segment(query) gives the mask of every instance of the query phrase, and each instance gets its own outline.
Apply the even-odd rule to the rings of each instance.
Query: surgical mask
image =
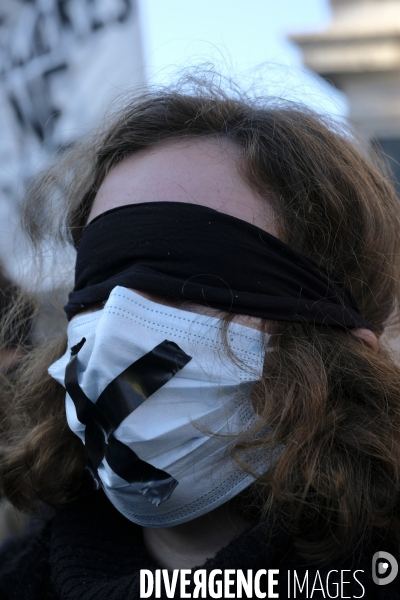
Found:
[[[229,356],[222,339],[222,333],[225,323],[220,319],[169,307],[155,303],[126,288],[115,286],[102,310],[75,317],[68,326],[68,349],[65,355],[49,367],[49,374],[69,390],[66,395],[66,411],[69,428],[86,444],[93,472],[112,504],[128,519],[143,526],[158,527],[172,526],[191,520],[212,510],[234,497],[254,481],[254,477],[238,467],[231,458],[231,450],[237,435],[251,429],[258,418],[251,403],[251,392],[255,382],[261,379],[266,340],[259,331],[233,322],[228,325],[227,340],[234,357]],[[274,456],[249,456],[243,458],[252,470],[265,472],[273,462]]]

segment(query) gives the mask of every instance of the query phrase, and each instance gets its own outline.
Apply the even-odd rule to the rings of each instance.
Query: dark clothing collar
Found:
[[[98,492],[84,497],[57,511],[53,519],[47,523],[39,535],[6,544],[0,552],[0,599],[5,600],[135,600],[140,598],[140,568],[153,570],[160,568],[147,553],[142,540],[141,529],[128,521],[117,512],[102,494]],[[344,561],[319,567],[304,564],[297,554],[287,533],[277,527],[268,541],[265,531],[258,527],[250,530],[235,539],[215,556],[199,567],[209,572],[214,569],[239,569],[244,570],[279,569],[279,598],[288,598],[287,585],[287,573],[295,570],[301,580],[308,568],[308,581],[314,581],[318,570],[321,580],[325,581],[330,570],[339,571],[330,576],[332,583],[340,571],[348,569],[344,579],[353,581],[352,585],[346,584],[344,592],[349,597],[360,597],[383,600],[400,600],[400,581],[387,586],[376,586],[371,579],[371,563],[372,553],[358,554]],[[319,598],[330,597],[316,590],[311,597],[297,590],[297,598]],[[357,569],[364,570],[356,575],[366,590],[362,597],[362,589],[352,578],[352,573]],[[175,598],[181,597],[178,586]],[[334,587],[330,593],[334,598]]]

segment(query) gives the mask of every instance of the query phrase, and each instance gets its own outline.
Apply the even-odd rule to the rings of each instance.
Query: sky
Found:
[[[288,34],[323,30],[331,21],[331,9],[329,0],[202,0],[198,2],[191,0],[138,0],[142,29],[145,66],[148,80],[155,84],[166,83],[184,68],[205,63],[213,63],[221,74],[233,77],[245,89],[256,87],[260,94],[270,94],[303,102],[320,112],[335,115],[341,118],[347,114],[347,104],[343,95],[302,67],[301,52],[296,45],[288,40]]]

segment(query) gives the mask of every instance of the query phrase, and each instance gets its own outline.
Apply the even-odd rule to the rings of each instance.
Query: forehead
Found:
[[[236,217],[265,229],[271,233],[277,235],[272,209],[268,202],[249,187],[239,174],[240,151],[234,144],[226,140],[190,138],[162,142],[151,148],[137,152],[117,165],[107,174],[98,191],[89,216],[88,222],[103,212],[124,205],[155,201],[170,201],[199,204]]]

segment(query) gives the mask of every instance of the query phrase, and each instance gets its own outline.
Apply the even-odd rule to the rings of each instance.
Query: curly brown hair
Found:
[[[300,105],[271,99],[252,99],[236,92],[224,92],[219,85],[193,84],[191,89],[180,87],[146,93],[130,100],[105,123],[100,132],[65,153],[58,162],[32,185],[23,207],[23,225],[35,245],[47,238],[71,244],[79,238],[99,186],[110,169],[131,154],[165,140],[197,136],[231,140],[240,149],[239,172],[248,185],[272,205],[278,217],[281,237],[286,243],[334,273],[351,290],[361,312],[378,338],[394,320],[399,296],[400,206],[393,188],[377,158],[365,152],[344,128]],[[276,465],[264,474],[256,474],[264,515],[279,514],[287,519],[299,551],[310,560],[324,561],[345,554],[376,531],[385,532],[400,541],[399,496],[400,468],[400,369],[382,340],[377,353],[345,329],[320,325],[268,322],[275,352],[266,353],[263,379],[256,388],[257,408],[266,424],[251,440],[238,438],[234,453],[235,460],[243,465],[243,452],[275,448],[281,449]],[[4,421],[7,431],[0,467],[2,492],[20,509],[33,509],[39,499],[54,506],[70,501],[79,486],[86,461],[85,448],[67,427],[64,404],[65,390],[47,375],[48,366],[66,350],[64,331],[58,340],[31,349],[15,376]],[[318,536],[311,530],[318,522]]]

